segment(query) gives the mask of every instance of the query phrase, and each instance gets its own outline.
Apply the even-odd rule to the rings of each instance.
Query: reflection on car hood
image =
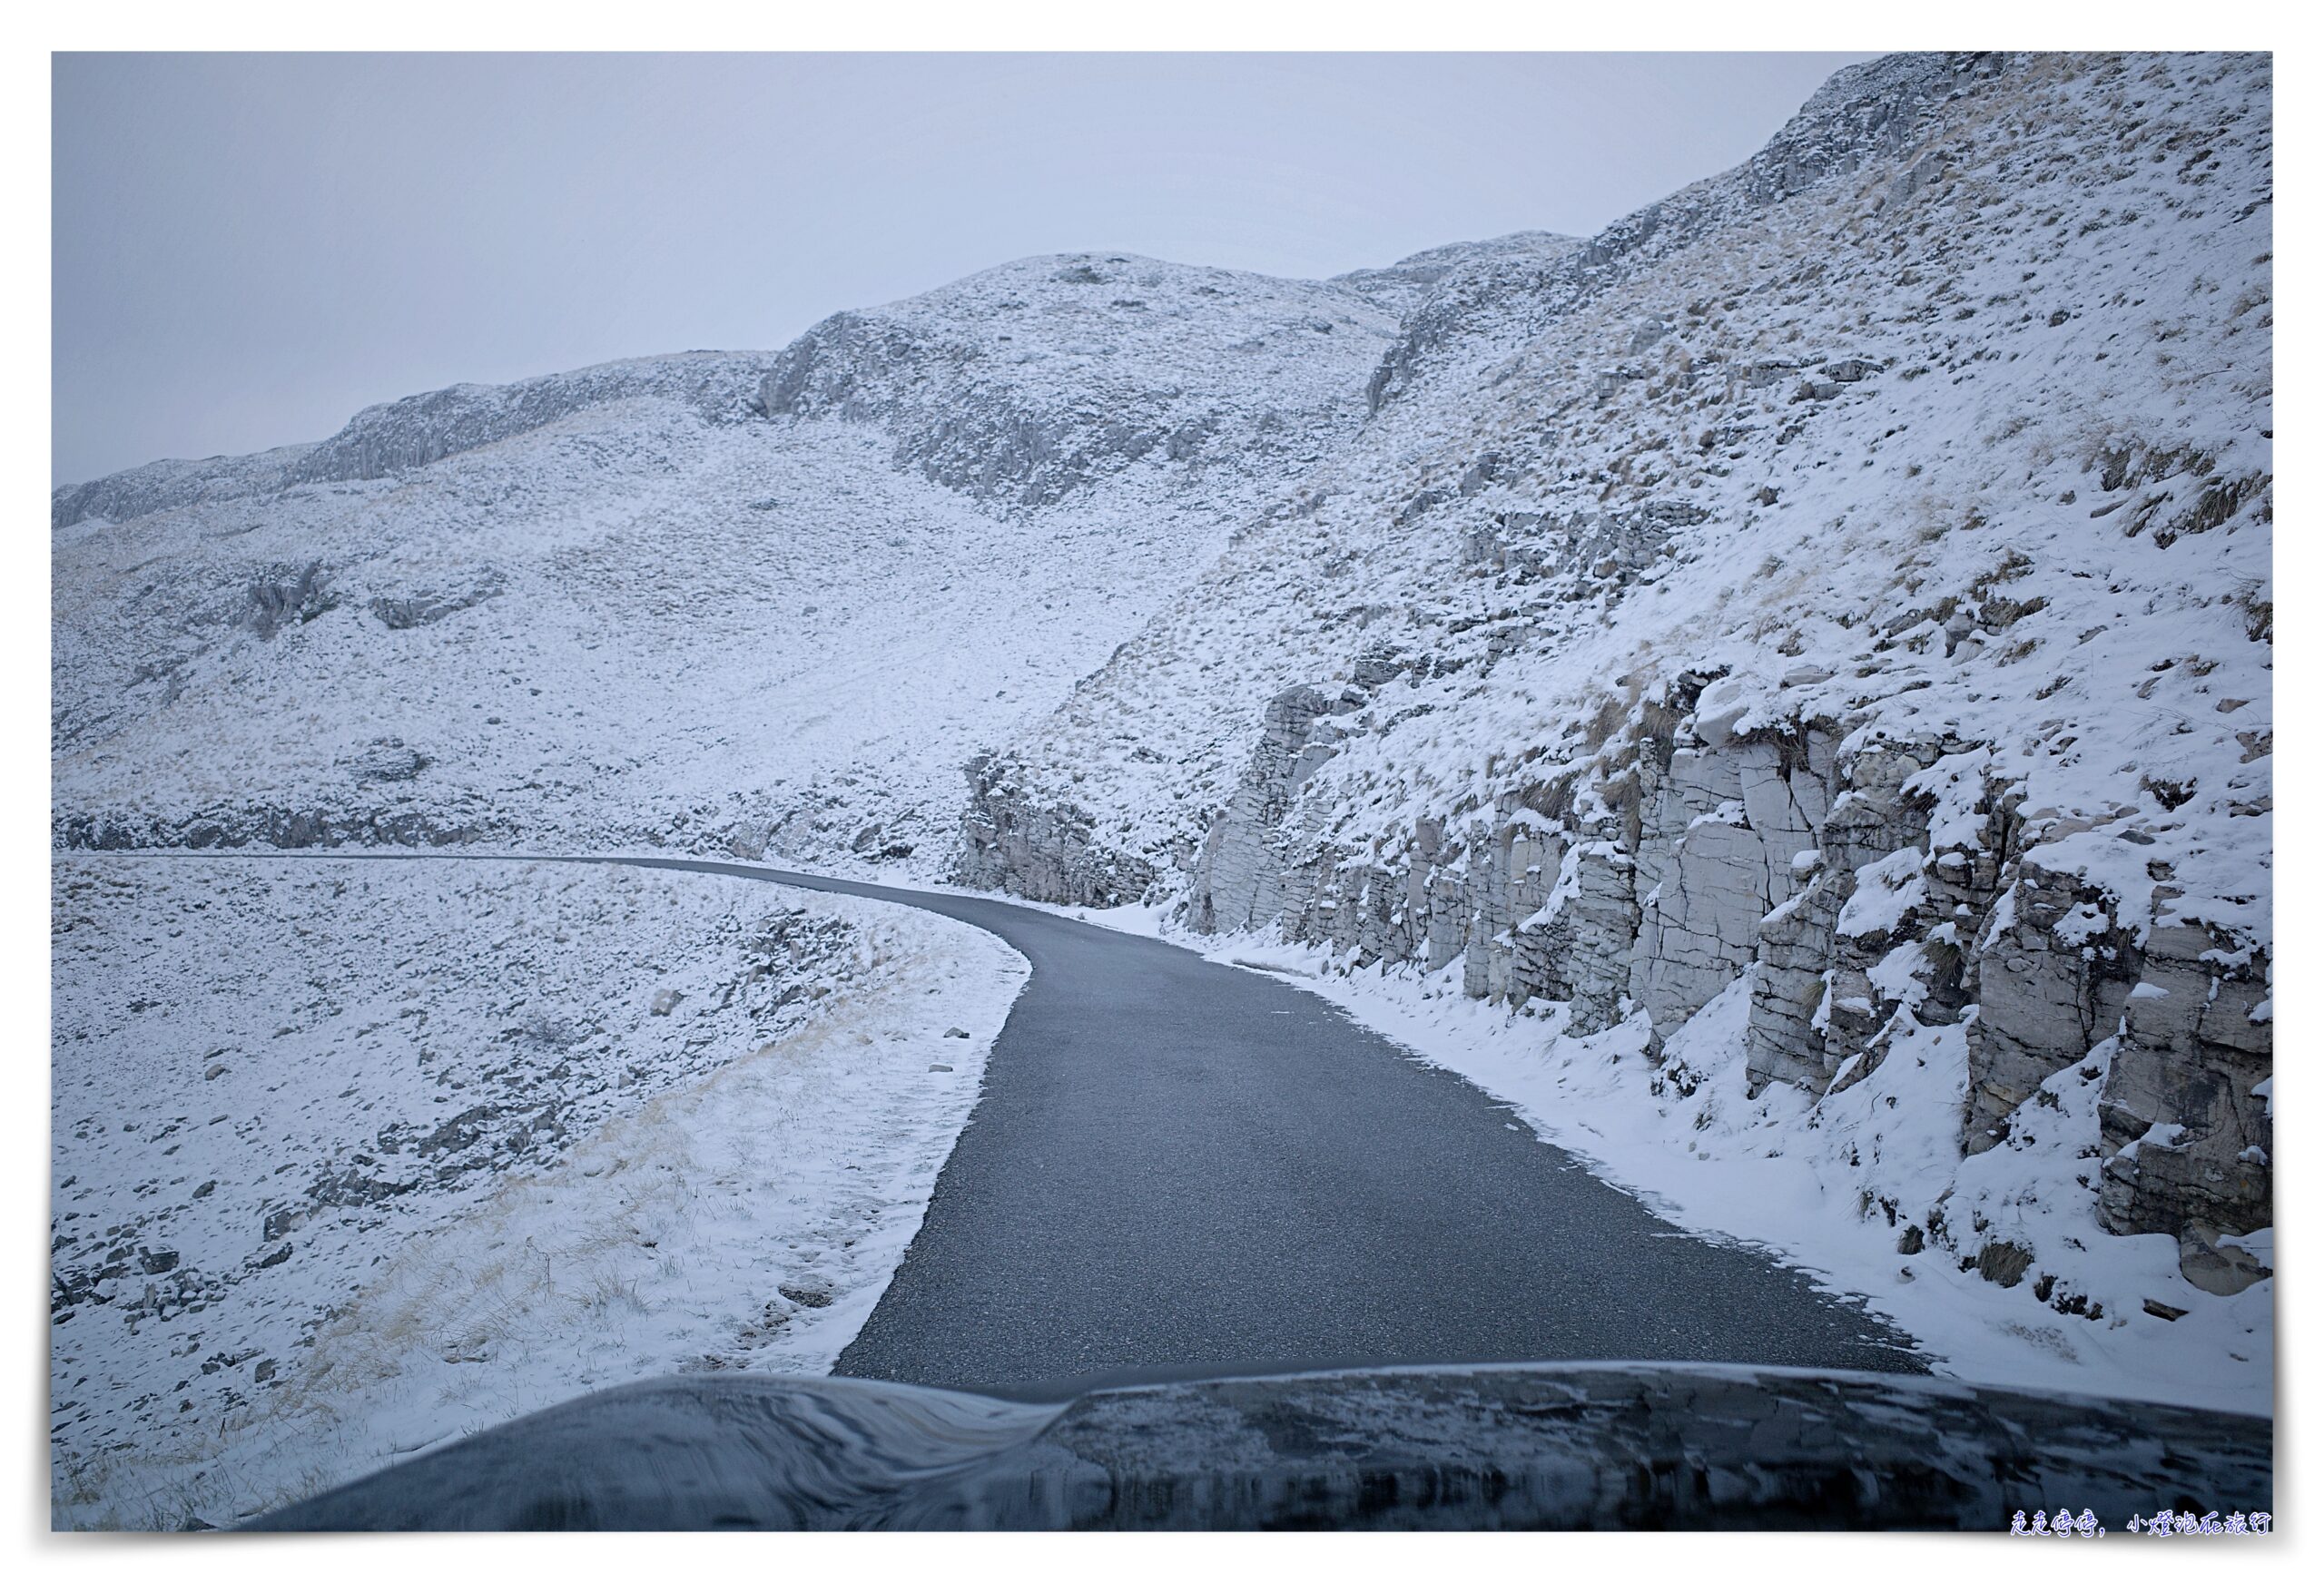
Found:
[[[254,1528],[296,1529],[1594,1528],[2002,1529],[2019,1510],[2090,1508],[2110,1529],[2137,1513],[2268,1509],[2273,1490],[2270,1421],[2166,1406],[1994,1390],[1927,1378],[1709,1365],[1595,1363],[1354,1371],[1094,1390],[1058,1404],[846,1379],[688,1376],[605,1391],[509,1423],[261,1519]]]

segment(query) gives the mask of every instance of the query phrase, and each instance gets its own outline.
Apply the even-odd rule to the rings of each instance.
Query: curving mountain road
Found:
[[[1207,962],[1189,950],[998,900],[909,890],[700,859],[585,859],[749,878],[913,905],[993,931],[1029,959],[1033,974],[991,1051],[982,1096],[938,1182],[923,1226],[890,1288],[836,1372],[872,1379],[1058,1395],[1094,1383],[1351,1364],[1600,1359],[1711,1361],[1898,1371],[1922,1367],[1905,1339],[1760,1255],[1683,1234],[1511,1120],[1505,1108],[1461,1077],[1426,1067],[1317,998],[1263,974]]]

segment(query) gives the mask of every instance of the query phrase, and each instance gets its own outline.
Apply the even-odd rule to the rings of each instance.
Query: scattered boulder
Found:
[[[2272,1274],[2274,1271],[2246,1247],[2222,1240],[2214,1229],[2199,1221],[2191,1221],[2181,1233],[2179,1266],[2181,1275],[2195,1286],[2214,1295],[2231,1296]]]

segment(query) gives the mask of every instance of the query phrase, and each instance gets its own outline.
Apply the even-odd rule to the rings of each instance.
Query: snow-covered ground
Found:
[[[136,832],[135,844],[203,843],[198,826],[274,831],[304,815],[358,841],[481,836],[496,844],[589,849],[653,840],[880,857],[940,865],[956,833],[967,759],[1104,659],[1221,534],[1203,511],[1133,512],[1092,494],[1071,516],[1033,530],[888,465],[871,431],[825,421],[722,426],[657,397],[585,408],[545,429],[440,462],[413,477],[350,482],[64,528],[55,541],[59,806]]]
[[[1955,767],[1948,804],[2003,778],[2023,782],[2030,818],[2139,809],[2156,825],[2153,849],[2060,832],[2046,860],[2114,890],[2142,916],[2153,865],[2172,870],[2167,919],[2196,919],[2266,945],[2271,821],[2272,155],[2266,57],[2031,57],[1961,98],[1901,151],[1846,166],[1779,204],[1744,205],[1755,166],[1718,176],[1608,231],[1604,277],[1483,298],[1433,349],[1430,370],[1306,476],[1059,709],[1013,743],[1031,793],[1087,809],[1101,840],[1151,856],[1169,879],[1230,801],[1268,700],[1297,683],[1335,692],[1377,654],[1393,677],[1345,721],[1286,818],[1335,852],[1393,862],[1420,820],[1461,821],[1588,766],[1614,723],[1667,702],[1683,677],[1720,678],[1734,733],[1817,720],[1866,742],[1936,735],[1989,746],[1991,763]],[[1626,269],[1618,251],[1639,229],[1655,238]]]
[[[69,1526],[218,1524],[368,1470],[406,1452],[599,1386],[687,1369],[823,1372],[862,1324],[900,1261],[980,1085],[985,1057],[1029,969],[991,935],[915,909],[704,875],[511,861],[97,856],[59,857],[53,890],[54,971],[52,1392],[54,1516]]]

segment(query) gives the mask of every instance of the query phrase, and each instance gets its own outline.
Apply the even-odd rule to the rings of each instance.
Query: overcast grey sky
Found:
[[[362,405],[465,380],[498,381],[620,357],[697,348],[777,348],[828,312],[893,300],[1028,253],[1103,249],[1311,278],[1377,264],[1447,241],[1537,228],[1581,234],[1749,154],[1847,55],[58,55],[54,65],[53,469],[66,483],[164,456],[200,457],[323,438]]]

